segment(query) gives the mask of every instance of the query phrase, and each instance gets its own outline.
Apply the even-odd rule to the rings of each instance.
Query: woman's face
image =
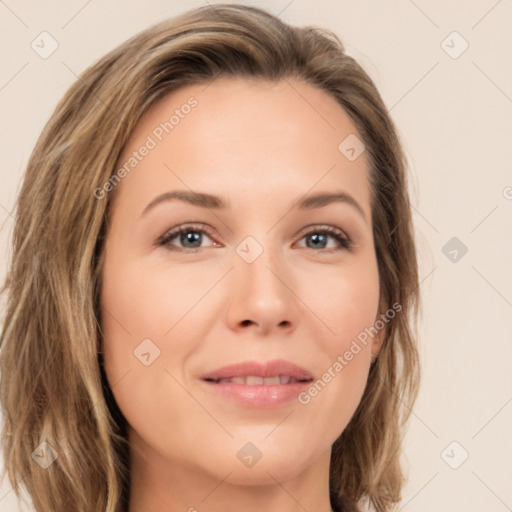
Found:
[[[235,483],[280,482],[319,463],[327,468],[331,446],[347,425],[362,398],[372,358],[384,334],[361,336],[379,317],[379,281],[372,231],[368,162],[357,141],[358,132],[342,108],[326,93],[294,79],[275,83],[234,78],[182,88],[159,101],[141,118],[118,163],[125,176],[116,188],[102,271],[102,319],[105,371],[118,404],[129,424],[129,436],[135,459],[164,471],[193,470]],[[314,198],[323,195],[339,195],[337,200]]]

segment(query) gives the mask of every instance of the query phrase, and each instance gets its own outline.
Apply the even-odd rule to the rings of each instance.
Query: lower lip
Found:
[[[286,384],[272,385],[246,385],[228,382],[222,383],[217,383],[203,380],[203,382],[213,391],[227,399],[232,401],[237,404],[248,407],[259,408],[269,408],[281,406],[297,398],[298,394],[310,385],[312,382],[299,382]]]

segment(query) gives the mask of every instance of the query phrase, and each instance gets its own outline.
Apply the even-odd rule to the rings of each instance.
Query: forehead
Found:
[[[250,190],[253,195],[263,194],[268,201],[283,195],[299,196],[313,189],[346,188],[369,208],[368,170],[365,152],[352,161],[339,147],[347,137],[360,137],[355,126],[345,111],[332,96],[312,85],[293,79],[288,79],[275,82],[243,78],[221,78],[207,84],[199,84],[183,87],[166,95],[151,107],[139,121],[119,160],[117,168],[123,166],[131,159],[134,166],[118,186],[117,192],[133,201],[143,196],[145,201],[169,188],[189,189],[227,195],[239,196],[242,190]],[[146,146],[151,149],[143,151],[145,156],[136,155]]]

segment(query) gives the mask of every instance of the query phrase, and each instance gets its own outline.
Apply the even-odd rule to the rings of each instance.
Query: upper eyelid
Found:
[[[340,234],[346,237],[346,238],[350,238],[347,232],[343,229],[335,226],[324,224],[311,224],[306,226],[300,230],[297,236],[301,235],[303,236],[315,230],[320,231],[324,230],[328,232],[332,231]]]

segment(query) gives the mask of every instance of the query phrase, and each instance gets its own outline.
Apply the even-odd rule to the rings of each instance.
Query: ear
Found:
[[[388,307],[384,300],[382,299],[379,304],[378,310],[374,325],[378,330],[377,334],[372,338],[371,353],[371,363],[374,363],[378,356],[385,340],[388,332],[388,323],[384,313],[388,310]]]

